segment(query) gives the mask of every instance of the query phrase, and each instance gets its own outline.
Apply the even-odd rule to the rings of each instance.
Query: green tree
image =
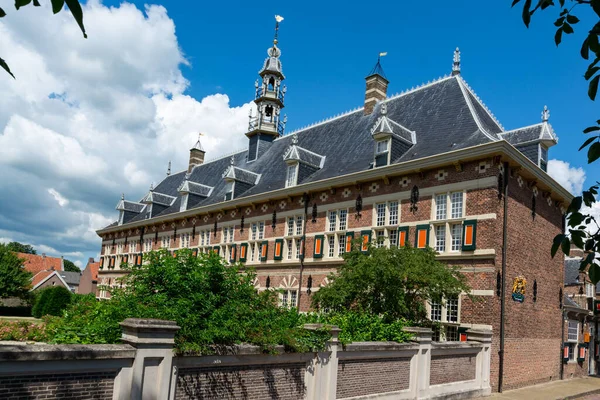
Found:
[[[83,34],[84,38],[87,38],[83,22],[83,12],[80,4],[78,0],[51,0],[53,13],[56,14],[64,8],[65,4],[70,10],[74,18],[78,24]],[[38,0],[15,0],[15,7],[18,11],[21,7],[32,4],[36,7],[42,6],[41,5]],[[6,61],[0,57],[0,66],[9,74],[15,79],[14,75],[11,71]],[[0,18],[6,17],[6,12],[0,7]]]
[[[384,320],[388,322],[403,318],[417,322],[424,322],[426,318],[425,302],[433,300],[438,301],[469,291],[465,278],[456,267],[449,266],[436,260],[436,253],[431,249],[416,249],[409,246],[400,248],[370,248],[367,255],[356,249],[349,253],[344,254],[344,262],[338,269],[337,273],[329,276],[330,283],[314,294],[312,301],[314,307],[339,312],[346,310],[358,310],[377,315],[384,316]]]
[[[32,246],[28,244],[24,244],[17,242],[11,242],[7,245],[9,249],[9,250],[14,251],[12,252],[31,254],[37,254],[37,252]]]
[[[598,191],[600,187],[600,182],[597,183],[573,199],[567,210],[567,232],[555,236],[551,251],[553,258],[560,247],[565,255],[569,255],[571,244],[587,252],[580,265],[580,271],[588,270],[589,276],[594,284],[600,282],[600,261],[597,256],[600,252],[600,223],[582,206],[592,207],[597,200]],[[583,13],[591,15],[594,22],[582,43],[580,55],[583,59],[590,61],[588,67],[583,76],[589,82],[587,95],[593,102],[596,98],[600,77],[600,0],[558,0],[559,15],[554,24],[557,28],[554,38],[557,47],[561,43],[564,35],[574,34],[576,25],[581,21],[574,13]],[[579,150],[587,149],[587,159],[588,163],[596,162],[600,157],[600,118],[594,125],[587,128],[582,132],[589,136],[583,143]],[[557,9],[554,0],[523,0],[522,17],[524,24],[529,27],[533,15],[544,10]],[[522,0],[512,0],[513,7]]]
[[[66,271],[75,272],[81,272],[81,269],[75,265],[72,261],[65,259],[63,261],[64,270]]]
[[[46,315],[60,316],[67,307],[72,301],[73,295],[69,290],[62,286],[55,286],[42,289],[41,293],[37,299],[32,311],[33,316],[39,318]]]
[[[15,252],[11,251],[8,245],[0,243],[0,298],[15,297],[19,297],[23,298],[27,295],[32,274],[27,271],[23,268],[23,260],[18,258]]]

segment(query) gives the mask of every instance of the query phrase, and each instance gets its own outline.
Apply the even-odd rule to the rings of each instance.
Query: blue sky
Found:
[[[565,35],[559,48],[554,43],[556,9],[535,16],[529,30],[521,22],[521,7],[510,8],[511,1],[399,2],[310,1],[273,3],[165,1],[153,4],[88,1],[83,8],[89,39],[84,39],[68,11],[53,16],[49,2],[14,12],[12,0],[0,0],[0,6],[9,13],[0,26],[0,54],[9,62],[18,79],[0,76],[0,196],[0,242],[21,241],[51,255],[63,255],[83,266],[88,257],[97,257],[101,243],[95,231],[117,219],[116,205],[123,191],[127,199],[137,201],[147,192],[151,182],[157,183],[164,178],[168,161],[172,161],[174,172],[187,168],[188,151],[202,131],[207,160],[246,146],[247,115],[254,95],[254,84],[273,38],[275,13],[283,16],[279,39],[287,88],[285,113],[289,116],[287,132],[363,105],[365,88],[364,78],[375,64],[378,52],[389,52],[381,63],[390,82],[388,95],[426,83],[451,72],[453,50],[461,47],[463,77],[507,129],[539,123],[544,104],[551,110],[550,121],[561,141],[549,151],[549,157],[569,164],[555,163],[554,177],[574,192],[598,179],[600,164],[587,165],[585,153],[576,151],[585,138],[581,131],[600,117],[596,105],[587,98],[587,83],[582,77],[588,64],[578,56],[585,29],[593,23],[584,13],[574,35]]]
[[[391,83],[387,93],[394,93],[450,73],[454,47],[461,48],[463,76],[505,127],[510,129],[539,122],[542,107],[547,104],[551,112],[551,122],[561,141],[549,155],[586,169],[588,175],[600,171],[598,165],[590,166],[577,150],[585,138],[581,131],[600,117],[587,97],[587,86],[582,76],[587,64],[578,54],[585,29],[590,26],[585,14],[579,13],[580,22],[575,35],[566,36],[558,49],[553,41],[555,29],[552,23],[559,11],[550,9],[535,16],[529,30],[522,24],[520,4],[511,9],[510,0],[502,1],[373,2],[373,9],[361,1],[328,1],[278,2],[271,6],[249,2],[162,2],[176,26],[176,32],[181,48],[192,65],[183,68],[184,76],[192,82],[187,92],[197,99],[216,92],[227,93],[233,105],[246,103],[253,96],[253,84],[272,38],[274,13],[285,17],[280,30],[280,47],[288,91],[285,110],[289,118],[288,126],[294,129],[361,105],[364,92],[364,78],[375,63],[378,52],[388,51],[382,65]],[[145,2],[135,2],[141,8]]]

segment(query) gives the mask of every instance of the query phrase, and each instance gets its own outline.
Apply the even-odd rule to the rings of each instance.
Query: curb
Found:
[[[583,397],[595,394],[600,394],[600,389],[597,389],[593,390],[566,397],[562,400],[573,400],[583,398]]]

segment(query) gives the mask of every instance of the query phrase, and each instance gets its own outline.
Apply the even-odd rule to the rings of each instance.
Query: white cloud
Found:
[[[578,195],[581,193],[586,176],[585,171],[579,167],[571,167],[569,163],[561,160],[551,159],[548,163],[548,174],[551,176],[566,189],[573,194]]]
[[[40,252],[78,258],[85,264],[89,256],[96,256],[101,243],[94,231],[116,220],[115,206],[122,191],[128,199],[139,200],[152,182],[158,183],[164,176],[168,161],[172,159],[174,171],[186,169],[190,148],[197,139],[198,132],[206,133],[202,140],[209,159],[244,146],[248,111],[252,103],[232,106],[226,94],[213,94],[198,101],[185,93],[189,84],[179,68],[187,63],[175,34],[175,25],[162,6],[146,6],[143,11],[128,3],[115,7],[104,6],[97,0],[91,0],[83,7],[88,39],[84,39],[70,13],[62,12],[50,18],[50,2],[44,2],[41,7],[26,7],[4,19],[0,27],[0,50],[16,76],[16,81],[0,72],[0,210],[0,237],[27,243],[35,243]]]
[[[1,237],[0,238],[0,243],[9,243],[13,241],[11,238]]]

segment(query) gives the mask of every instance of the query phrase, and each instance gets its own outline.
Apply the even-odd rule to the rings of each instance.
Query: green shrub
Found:
[[[0,306],[0,316],[12,316],[31,317],[32,315],[32,307],[30,306],[17,306],[13,307],[5,306]]]
[[[67,289],[61,286],[44,288],[36,301],[31,313],[36,317],[39,318],[46,315],[60,316],[63,312],[71,302],[73,298],[73,294]]]
[[[0,340],[15,341],[33,341],[42,342],[47,340],[48,338],[44,324],[34,323],[26,321],[16,321],[18,322],[0,320]]]

